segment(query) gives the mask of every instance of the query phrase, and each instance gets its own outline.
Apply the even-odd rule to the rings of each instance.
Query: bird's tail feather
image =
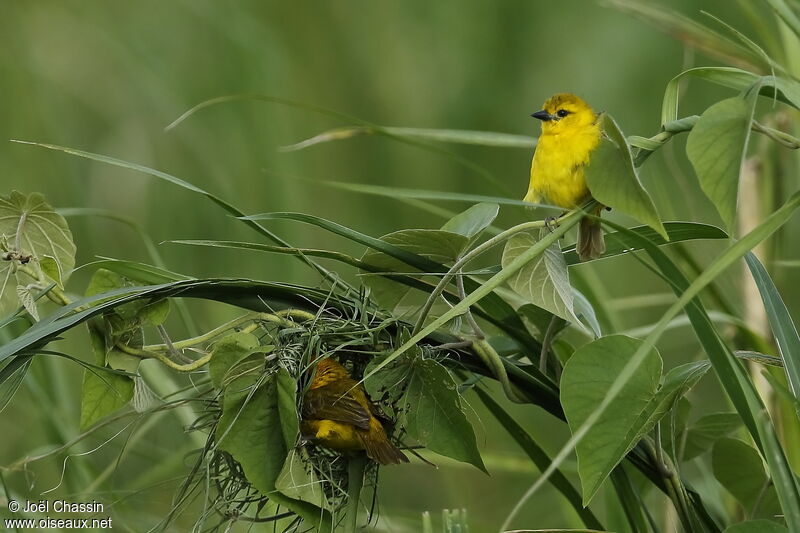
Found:
[[[605,245],[602,226],[599,220],[585,217],[580,222],[577,244],[577,252],[581,261],[585,261],[595,259],[601,256],[605,251]],[[602,207],[598,207],[592,214],[596,216],[600,214]]]
[[[410,462],[403,452],[389,441],[384,433],[379,439],[376,435],[370,435],[366,438],[362,439],[367,456],[371,459],[382,465],[406,463]]]

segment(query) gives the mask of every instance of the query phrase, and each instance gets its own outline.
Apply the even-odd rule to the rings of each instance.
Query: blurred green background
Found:
[[[649,136],[658,132],[661,101],[666,83],[685,67],[716,64],[635,19],[587,0],[535,1],[531,0],[287,2],[255,0],[106,2],[102,0],[0,2],[0,190],[42,191],[55,207],[93,207],[112,210],[139,223],[156,242],[172,239],[258,240],[255,233],[189,193],[138,173],[5,141],[12,138],[58,144],[112,156],[168,172],[214,192],[248,212],[301,211],[331,219],[374,236],[407,227],[439,227],[443,219],[399,201],[335,190],[300,178],[523,197],[532,150],[449,145],[443,148],[484,168],[507,187],[501,191],[451,156],[377,137],[361,137],[285,153],[278,148],[349,123],[310,111],[264,102],[234,102],[204,110],[168,133],[163,128],[196,102],[234,93],[263,93],[329,108],[382,125],[485,130],[535,135],[539,126],[530,116],[552,92],[573,91],[614,116],[626,133]],[[421,511],[466,507],[474,533],[493,530],[537,475],[515,445],[490,418],[478,412],[478,436],[492,476],[442,460],[437,471],[421,464],[382,469],[379,509],[394,531],[417,531]],[[48,496],[92,492],[98,500],[114,504],[112,515],[135,532],[151,527],[167,511],[174,488],[192,461],[183,455],[194,447],[176,418],[166,415],[153,422],[139,442],[130,443],[119,465],[115,461],[125,443],[123,436],[91,455],[71,457],[64,465],[64,483]],[[68,441],[78,434],[80,368],[62,361],[40,360],[0,420],[0,466]],[[169,269],[195,276],[224,276],[313,283],[315,278],[291,258],[163,244],[160,249]],[[585,283],[595,284],[621,312],[623,330],[646,325],[659,315],[658,297],[668,289],[630,257],[574,269]],[[716,222],[718,217],[700,193],[678,140],[647,163],[643,176],[664,218]],[[149,262],[141,239],[125,225],[99,218],[71,218],[81,265],[101,255]],[[548,488],[528,505],[515,524],[527,527],[566,527],[580,525],[558,495]],[[2,475],[14,490],[34,496],[60,484],[64,455]],[[358,248],[305,225],[274,221],[267,225],[296,246],[332,246],[358,255]],[[747,32],[748,26],[730,0],[677,0],[660,2],[698,19],[704,9]],[[542,412],[515,411],[552,453],[563,442],[567,429]],[[680,329],[661,344],[668,368],[696,356],[694,337]],[[694,81],[681,104],[681,115],[697,113],[728,91]],[[707,380],[697,413],[726,408],[715,384]],[[233,312],[220,306],[196,306],[200,327],[212,326]],[[85,358],[86,338],[72,334],[60,348],[73,355]],[[504,226],[532,215],[520,208],[504,207],[498,224]],[[628,296],[651,295],[655,304],[629,310]],[[702,261],[713,256],[719,245],[692,246]],[[722,282],[723,292],[736,296],[738,271]],[[104,439],[95,436],[77,447],[83,453],[101,445]],[[79,272],[72,281],[71,290],[82,292],[86,277]],[[783,296],[797,314],[797,287]],[[778,272],[782,285],[791,287],[792,271]],[[173,527],[179,532],[194,521],[186,515]],[[439,204],[457,212],[467,204]],[[787,243],[783,256],[799,253]]]

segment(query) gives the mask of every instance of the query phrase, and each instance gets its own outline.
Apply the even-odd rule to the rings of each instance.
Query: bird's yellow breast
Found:
[[[543,133],[540,137],[532,162],[529,189],[524,201],[539,202],[543,200],[566,209],[575,208],[588,198],[589,191],[585,178],[585,167],[588,163],[592,152],[600,142],[600,131],[595,128],[587,128],[587,131],[563,132],[556,134]]]

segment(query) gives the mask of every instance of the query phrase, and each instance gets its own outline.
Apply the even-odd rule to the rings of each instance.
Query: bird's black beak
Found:
[[[540,110],[530,115],[533,117],[540,120],[545,121],[550,121],[554,119],[554,115],[551,114],[544,110]]]

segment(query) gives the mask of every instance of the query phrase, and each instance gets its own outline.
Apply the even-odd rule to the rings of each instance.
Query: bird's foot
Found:
[[[550,216],[544,219],[544,227],[550,230],[551,232],[555,230],[559,225],[559,220],[560,216],[556,217],[554,216]]]

